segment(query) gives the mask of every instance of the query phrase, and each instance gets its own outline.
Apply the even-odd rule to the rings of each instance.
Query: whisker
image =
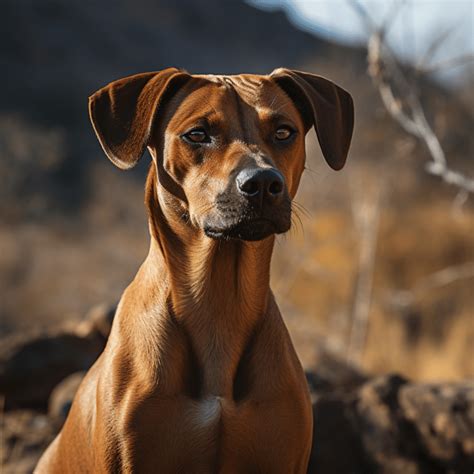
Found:
[[[322,175],[321,171],[318,171],[311,168],[307,166],[304,167],[305,172],[309,172],[314,174],[317,175]]]
[[[294,200],[292,202],[292,209],[296,211],[297,210],[305,217],[309,219],[311,217],[311,213],[306,207],[299,203]]]
[[[304,228],[302,220],[297,208],[294,208],[292,213],[291,220],[292,225],[290,230],[296,234],[297,234],[299,230],[303,236],[304,234]]]

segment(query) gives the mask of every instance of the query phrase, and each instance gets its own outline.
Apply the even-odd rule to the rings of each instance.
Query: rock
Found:
[[[50,420],[46,415],[28,410],[20,410],[4,413],[0,419],[0,427],[1,437],[0,456],[1,470],[2,474],[12,474],[31,473],[42,453],[53,439],[55,435],[55,428]]]
[[[39,332],[35,331],[11,337],[2,341],[0,345],[0,394],[5,397],[5,409],[30,408],[45,410],[48,404],[48,399],[54,387],[63,379],[74,372],[87,370],[94,362],[105,346],[112,324],[115,313],[116,305],[104,304],[94,306],[80,323],[74,322],[66,323],[55,332]]]
[[[57,385],[52,392],[49,399],[48,414],[50,418],[54,421],[59,430],[61,426],[62,426],[68,414],[74,397],[85,375],[86,371],[80,371],[68,376]]]
[[[86,370],[92,365],[105,346],[105,339],[94,331],[85,338],[75,333],[60,331],[56,333],[38,334],[23,334],[3,341],[0,347],[0,392],[5,398],[5,409],[24,408],[47,409],[48,399],[54,387],[67,376],[75,372]]]
[[[314,393],[313,415],[315,423],[312,456],[308,473],[327,474],[333,473],[348,474],[382,473],[387,474],[472,473],[474,468],[474,385],[471,381],[456,383],[433,384],[411,383],[397,374],[373,378],[352,392]]]
[[[358,430],[354,418],[350,399],[336,395],[327,393],[316,397],[313,406],[313,444],[308,473],[323,474],[367,474],[373,472],[372,465],[362,446],[361,434]]]
[[[318,358],[317,371],[308,372],[307,376],[313,400],[314,434],[308,474],[461,474],[474,472],[474,381],[441,384],[413,383],[397,375],[388,375],[371,378],[326,352]],[[2,454],[5,473],[26,473],[31,471],[40,455],[64,421],[74,396],[87,368],[93,363],[103,347],[113,313],[104,307],[94,309],[86,319],[90,329],[52,335],[37,335],[11,341],[0,348],[0,387],[5,394],[7,407],[26,406],[46,407],[49,394],[49,416],[24,410],[5,412],[0,428],[5,432]]]
[[[362,444],[366,456],[373,465],[376,472],[415,474],[425,472],[418,469],[417,464],[422,468],[422,459],[411,460],[410,446],[414,448],[413,441],[405,439],[405,433],[399,419],[398,400],[399,388],[406,384],[406,380],[396,375],[390,375],[373,379],[358,390],[354,406],[354,418],[359,431]]]
[[[474,468],[474,380],[463,383],[444,384],[414,384],[403,387],[399,396],[400,409],[404,420],[414,427],[416,437],[420,445],[420,451],[427,457],[435,460],[439,463],[456,472],[472,472]]]
[[[105,303],[93,307],[86,315],[85,319],[91,323],[93,329],[97,331],[106,339],[107,339],[110,333],[111,328],[116,309],[116,305],[112,305]]]
[[[340,391],[348,391],[357,388],[368,380],[368,376],[362,372],[356,367],[330,351],[320,347],[317,354],[313,370],[306,371],[306,376],[311,392],[316,393]]]

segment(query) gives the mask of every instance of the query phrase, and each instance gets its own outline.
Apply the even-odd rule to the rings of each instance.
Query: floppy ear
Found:
[[[314,125],[323,154],[327,162],[333,169],[338,170],[344,166],[346,160],[353,131],[354,117],[353,101],[350,94],[332,82],[322,77],[308,73],[281,68],[272,72],[270,76],[287,94],[291,98],[302,115],[307,129]]]
[[[143,154],[148,143],[155,118],[158,110],[170,96],[191,77],[187,74],[173,67],[159,72],[153,72],[134,75],[113,82],[99,90],[89,97],[89,115],[96,134],[101,145],[108,158],[117,166],[122,169],[128,169],[134,166]]]

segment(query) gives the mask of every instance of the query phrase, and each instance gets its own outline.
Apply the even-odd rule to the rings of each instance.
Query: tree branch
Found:
[[[474,194],[474,179],[466,176],[461,172],[451,169],[448,165],[444,151],[437,136],[429,124],[422,105],[413,87],[408,81],[394,54],[385,41],[385,30],[388,26],[386,21],[383,27],[378,29],[365,7],[358,2],[349,2],[369,30],[370,34],[367,47],[368,51],[368,72],[377,88],[387,110],[392,117],[404,130],[424,143],[432,159],[424,166],[427,172],[440,178],[445,182],[469,194]],[[394,91],[394,85],[399,92],[398,97]],[[440,41],[444,40],[448,36],[445,34]],[[435,48],[440,47],[438,41]],[[453,63],[446,61],[445,65]]]

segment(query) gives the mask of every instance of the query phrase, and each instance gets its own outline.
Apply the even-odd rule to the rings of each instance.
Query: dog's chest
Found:
[[[199,426],[203,428],[209,428],[214,426],[219,423],[222,415],[222,407],[223,399],[218,396],[210,396],[200,401],[192,403],[195,404],[192,416],[194,422]]]

